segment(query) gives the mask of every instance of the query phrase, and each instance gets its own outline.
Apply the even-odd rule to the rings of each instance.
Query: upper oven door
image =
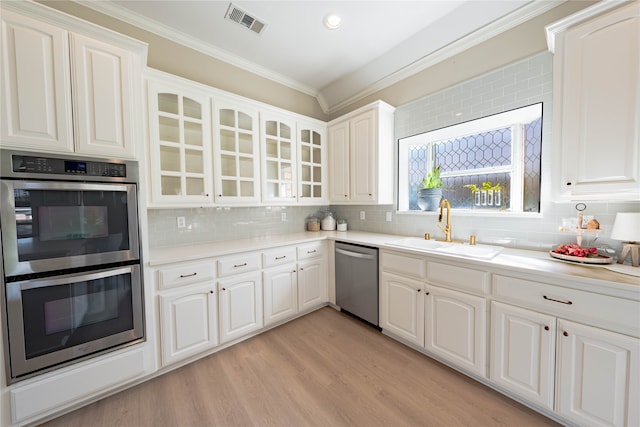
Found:
[[[0,213],[4,262],[4,273],[7,277],[139,259],[139,248],[136,186],[132,184],[119,184],[2,180],[0,184],[0,203],[3,207]]]

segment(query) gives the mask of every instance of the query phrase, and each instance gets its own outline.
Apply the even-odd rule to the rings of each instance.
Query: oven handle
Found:
[[[6,284],[7,287],[12,286],[19,286],[19,289],[23,291],[25,290],[34,289],[45,287],[64,285],[75,282],[88,281],[126,274],[130,273],[134,275],[139,267],[138,263],[132,265],[98,270],[94,270],[86,272],[76,273],[53,277],[47,277],[9,283]]]

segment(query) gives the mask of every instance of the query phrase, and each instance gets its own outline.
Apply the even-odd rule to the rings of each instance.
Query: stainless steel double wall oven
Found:
[[[143,288],[141,271],[137,197],[138,163],[130,161],[90,159],[64,155],[39,155],[35,153],[0,150],[0,221],[2,240],[2,300],[7,380],[13,382],[77,361],[144,340]]]

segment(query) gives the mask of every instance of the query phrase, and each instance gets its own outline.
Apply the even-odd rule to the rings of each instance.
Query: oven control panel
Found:
[[[121,178],[127,178],[127,173],[126,164],[86,160],[72,160],[30,156],[12,155],[12,168],[13,172],[22,173],[35,173],[74,176],[108,177]]]

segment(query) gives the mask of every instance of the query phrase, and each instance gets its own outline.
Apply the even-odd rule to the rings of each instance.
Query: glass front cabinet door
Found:
[[[210,98],[173,84],[149,80],[148,85],[150,132],[151,180],[152,194],[151,204],[156,206],[171,205],[211,205],[213,201],[213,183],[211,165]]]
[[[327,173],[326,170],[326,125],[315,124],[310,122],[297,122],[298,144],[298,202],[301,204],[322,204],[328,201],[327,189],[325,185]]]
[[[215,186],[216,190],[215,199],[216,204],[227,205],[254,205],[260,202],[259,171],[259,131],[258,110],[250,106],[217,96],[214,100],[214,156]]]
[[[262,167],[262,199],[264,203],[292,204],[297,202],[296,135],[296,128],[294,120],[275,113],[268,112],[261,115],[261,131]]]

